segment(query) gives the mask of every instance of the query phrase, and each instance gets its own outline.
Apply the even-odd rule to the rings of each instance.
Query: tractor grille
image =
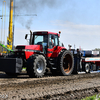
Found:
[[[16,49],[25,49],[25,46],[17,46]]]
[[[15,53],[18,58],[23,58],[24,60],[25,56],[25,52],[22,50],[25,50],[25,46],[17,46],[15,50]]]

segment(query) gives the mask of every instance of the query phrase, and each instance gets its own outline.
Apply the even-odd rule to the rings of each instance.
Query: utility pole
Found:
[[[10,0],[10,9],[9,22],[9,34],[7,38],[7,48],[12,49],[13,47],[13,35],[14,37],[13,30],[13,0]]]
[[[5,6],[5,11],[4,22],[4,42],[3,40],[5,46],[5,30],[6,18],[6,1],[4,0],[3,2]]]

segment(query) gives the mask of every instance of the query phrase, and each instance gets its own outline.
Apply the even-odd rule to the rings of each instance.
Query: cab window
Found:
[[[34,45],[41,45],[42,43],[46,43],[47,45],[48,41],[47,35],[34,35]]]
[[[55,45],[55,36],[51,34],[49,36],[49,48],[53,48]]]
[[[55,46],[56,46],[60,45],[58,43],[58,37],[59,36],[55,35]]]

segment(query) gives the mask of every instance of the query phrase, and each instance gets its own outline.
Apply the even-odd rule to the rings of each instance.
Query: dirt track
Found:
[[[86,96],[92,95],[96,93],[96,94],[100,92],[100,73],[84,74],[77,75],[65,76],[64,76],[46,77],[38,79],[39,78],[30,78],[26,75],[20,75],[16,78],[12,77],[9,77],[3,73],[1,73],[0,76],[0,100],[4,100],[4,98],[6,98],[5,100],[34,100],[34,99],[38,100],[42,99],[49,100],[55,99],[66,100],[79,99]]]

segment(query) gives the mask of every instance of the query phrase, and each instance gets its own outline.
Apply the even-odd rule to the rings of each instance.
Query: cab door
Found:
[[[47,57],[53,57],[55,55],[55,51],[58,45],[58,36],[57,35],[49,34],[49,35],[48,39],[49,37],[48,45],[47,53]]]

